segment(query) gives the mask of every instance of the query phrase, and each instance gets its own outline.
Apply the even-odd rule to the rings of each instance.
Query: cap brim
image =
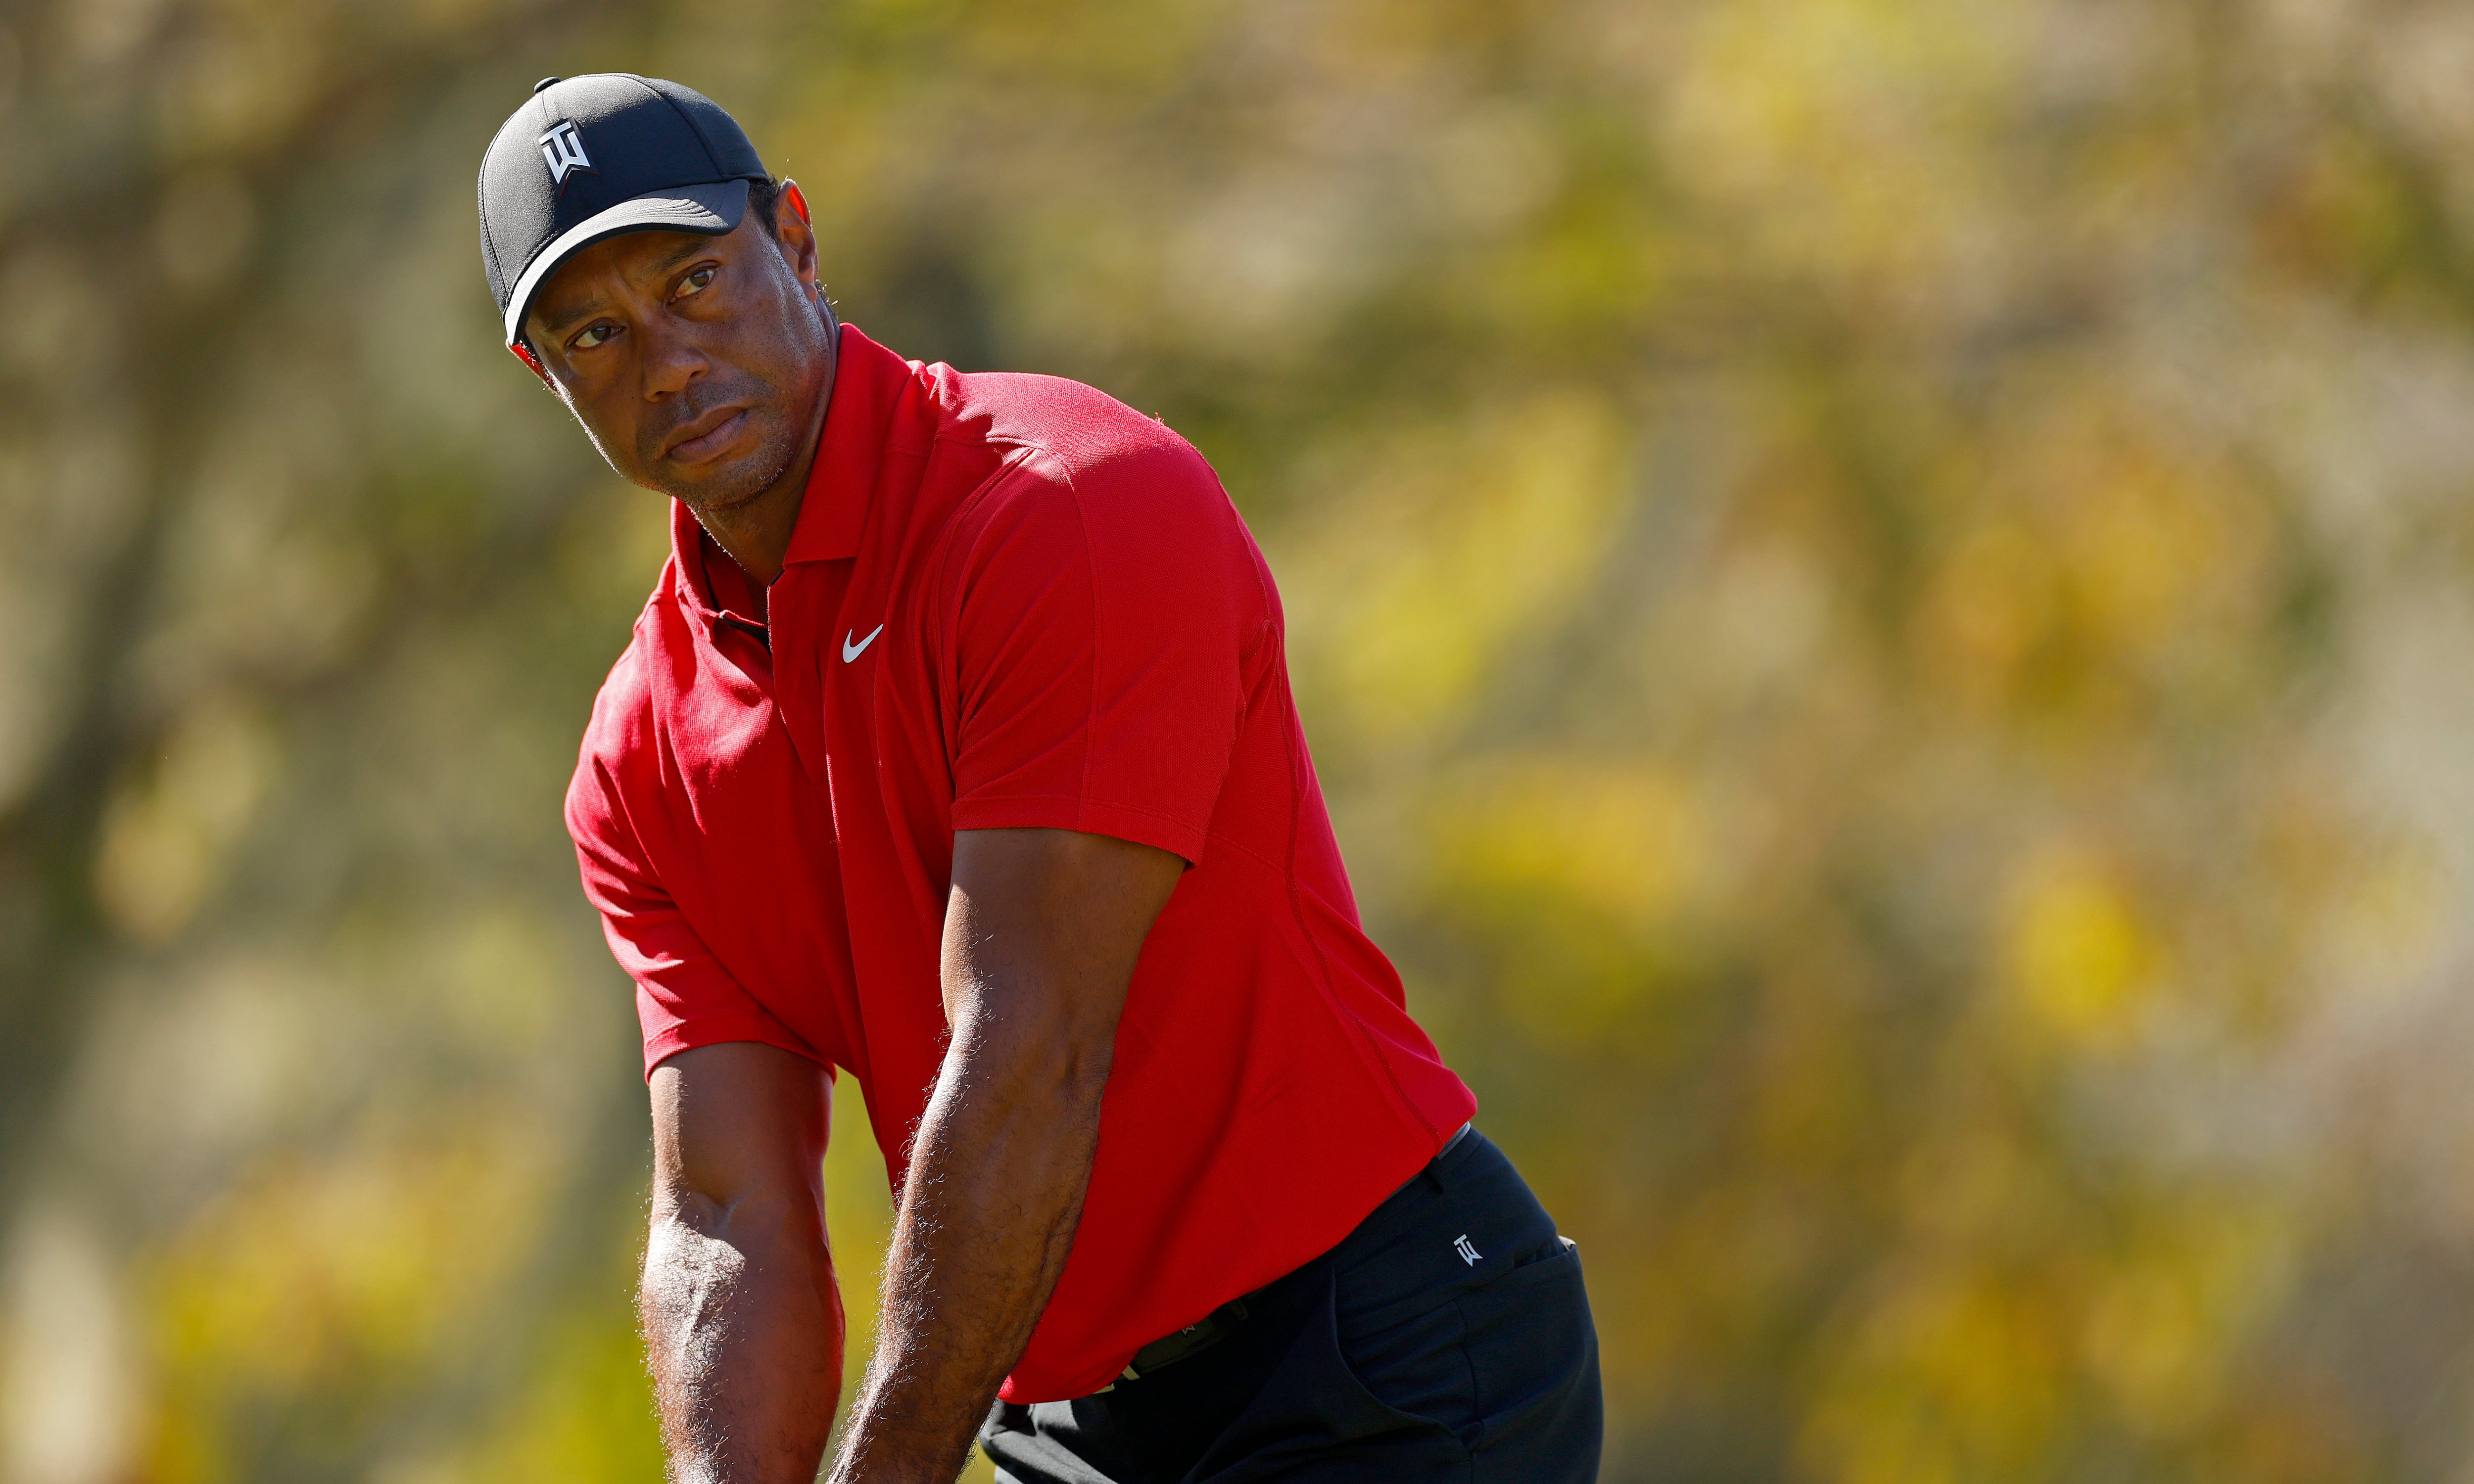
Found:
[[[567,257],[601,240],[632,231],[658,230],[721,235],[737,229],[746,210],[750,183],[745,178],[731,180],[667,188],[624,201],[570,228],[535,256],[514,284],[505,312],[505,335],[510,347],[518,341],[533,297]]]

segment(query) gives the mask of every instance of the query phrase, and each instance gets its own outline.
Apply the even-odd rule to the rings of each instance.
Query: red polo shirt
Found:
[[[680,505],[673,510],[674,553],[598,698],[566,806],[586,889],[637,992],[647,1064],[708,1042],[762,1041],[858,1076],[894,1189],[945,1046],[938,952],[955,829],[1039,826],[1107,834],[1173,851],[1191,863],[1145,944],[1125,1004],[1083,1214],[1062,1278],[1003,1395],[1013,1401],[1075,1398],[1110,1383],[1136,1350],[1327,1250],[1436,1152],[1475,1103],[1406,1012],[1396,972],[1363,933],[1291,696],[1279,601],[1264,561],[1205,461],[1175,433],[1086,386],[1040,375],[973,374],[903,361],[845,325],[828,420],[765,626],[747,619],[744,580]]]

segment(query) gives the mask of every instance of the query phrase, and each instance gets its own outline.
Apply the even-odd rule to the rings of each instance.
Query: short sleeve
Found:
[[[599,913],[606,941],[620,968],[635,984],[646,1078],[663,1060],[696,1046],[732,1041],[764,1042],[824,1064],[826,1060],[756,1000],[714,956],[669,895],[662,889],[627,820],[615,778],[594,754],[589,744],[570,789],[565,812],[577,852],[584,893]]]
[[[1246,703],[1248,669],[1265,633],[1268,605],[1256,549],[1207,464],[1176,435],[1162,429],[1073,467],[1044,453],[1024,460],[965,516],[946,572],[956,829],[1043,826],[1104,834],[1152,846],[1199,863]]]

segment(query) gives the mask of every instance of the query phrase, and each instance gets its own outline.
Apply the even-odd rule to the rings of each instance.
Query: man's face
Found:
[[[833,349],[822,313],[807,288],[816,267],[813,235],[785,201],[772,233],[752,209],[727,236],[643,230],[608,239],[573,255],[546,283],[525,322],[526,339],[606,459],[623,478],[678,498],[699,513],[727,512],[753,500],[779,481],[814,431],[814,414],[831,380]]]

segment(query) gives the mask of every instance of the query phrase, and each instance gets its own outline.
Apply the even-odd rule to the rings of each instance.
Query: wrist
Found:
[[[954,1484],[960,1472],[960,1460],[951,1469],[934,1468],[906,1458],[898,1460],[885,1457],[880,1450],[879,1456],[867,1463],[838,1463],[825,1477],[825,1484]]]
[[[864,1395],[854,1410],[827,1477],[827,1484],[954,1484],[967,1460],[978,1430],[977,1418],[958,1438],[944,1428],[908,1428],[885,1415],[880,1403]]]

